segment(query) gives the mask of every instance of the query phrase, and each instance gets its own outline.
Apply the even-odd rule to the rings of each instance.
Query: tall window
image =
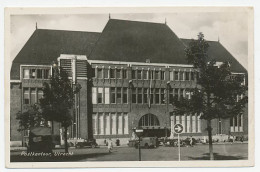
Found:
[[[153,70],[149,70],[149,79],[154,79],[154,71]]]
[[[127,99],[128,101],[127,92],[127,88],[123,88],[123,103],[127,103],[128,102]]]
[[[175,78],[175,80],[179,80],[179,72],[177,71],[174,72]]]
[[[194,78],[194,72],[191,72],[191,79],[193,82]]]
[[[119,113],[118,116],[118,134],[123,134],[123,117],[121,113]]]
[[[117,118],[116,120],[117,117],[115,113],[111,113],[111,122],[112,134],[118,134],[116,133],[117,125]]]
[[[105,99],[104,97],[105,104],[110,104],[110,97],[109,88],[105,88],[105,95],[104,93]]]
[[[184,76],[184,72],[182,71],[180,71],[179,74],[180,78],[178,79],[182,81],[184,80],[183,74]]]
[[[43,91],[40,87],[38,90],[38,96],[37,94],[38,99],[38,103],[41,98],[42,100],[43,95]]]
[[[179,92],[178,94],[179,89],[177,88],[175,88],[174,91],[174,95],[175,97],[179,97]]]
[[[181,124],[183,125],[184,131],[182,132],[185,132],[186,125],[186,121],[184,120],[186,120],[186,116],[184,115],[182,115],[181,118]],[[188,115],[187,117],[187,133],[188,131]]]
[[[31,77],[32,79],[36,78],[36,69],[31,69]]]
[[[142,88],[138,88],[138,103],[142,103]]]
[[[126,113],[122,114],[124,115],[124,134],[128,134],[129,133],[128,129],[129,131],[128,124],[128,114]]]
[[[165,104],[166,103],[165,100],[165,96],[166,92],[164,91],[167,91],[163,88],[161,88],[161,104]]]
[[[170,80],[173,80],[173,71],[170,71]]]
[[[155,79],[158,80],[159,78],[159,76],[160,72],[156,70],[155,73]]]
[[[153,88],[151,89],[150,90],[150,94],[149,92],[150,96],[150,104],[153,104],[154,102],[154,90],[156,89]]]
[[[161,80],[165,80],[165,71],[161,71]]]
[[[96,68],[93,67],[91,70],[92,72],[92,77],[94,77],[95,79],[96,75]]]
[[[121,78],[121,69],[116,69],[116,78]]]
[[[102,78],[102,68],[98,68],[97,71],[97,78]]]
[[[44,69],[44,79],[48,79],[50,75],[49,72],[51,71],[48,69]]]
[[[117,104],[121,104],[122,102],[122,92],[121,94],[122,88],[118,87],[117,90]]]
[[[103,103],[103,88],[98,88],[98,96],[97,94],[98,98],[98,103]]]
[[[99,134],[103,135],[104,133],[104,118],[102,113],[100,114],[98,114],[98,125],[99,123],[98,128],[98,134]]]
[[[97,114],[95,113],[93,114],[92,115],[92,126],[93,134],[96,135],[97,133],[97,124],[96,126]]]
[[[159,96],[160,98],[159,88],[156,88],[155,91],[155,104],[159,104]]]
[[[192,133],[195,133],[196,131],[196,116],[194,115],[192,115]]]
[[[31,88],[31,96],[30,94],[31,98],[31,104],[35,104],[37,102],[36,97],[36,89],[35,88]]]
[[[115,87],[111,87],[111,103],[116,103],[116,96]]]
[[[189,115],[187,115],[187,133],[190,133],[191,131],[191,116]]]
[[[132,70],[132,79],[136,79],[136,71],[134,70]]]
[[[128,78],[127,77],[127,70],[125,69],[122,70],[123,78],[124,79]]]
[[[110,135],[110,118],[109,113],[105,113],[105,122],[104,120],[105,126],[105,133],[106,135]]]
[[[148,88],[144,88],[144,96],[143,103],[148,103]]]
[[[174,95],[174,89],[170,89],[169,92],[169,102],[171,103],[173,101]]]
[[[185,80],[188,81],[190,80],[190,72],[185,72]]]
[[[132,103],[136,103],[136,97],[137,99],[136,95],[136,91],[135,87],[132,91]]]
[[[115,69],[110,69],[110,78],[113,78],[111,79],[115,78]]]
[[[37,69],[37,77],[38,79],[42,79],[43,75],[42,76],[42,72],[43,74],[42,69]]]
[[[104,78],[108,78],[108,69],[106,68],[103,69],[104,74]]]
[[[24,95],[23,93],[24,100],[24,104],[29,104],[29,88],[24,88]]]
[[[184,89],[180,89],[180,97],[182,97],[183,99],[184,95]]]
[[[29,69],[24,69],[23,72],[23,78],[25,79],[29,79]]]
[[[137,70],[137,77],[138,79],[142,79],[142,71],[141,70]]]
[[[148,78],[148,71],[147,70],[143,70],[143,79],[147,80]]]

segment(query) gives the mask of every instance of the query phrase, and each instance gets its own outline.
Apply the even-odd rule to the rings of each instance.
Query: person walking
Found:
[[[110,139],[112,138],[110,138],[107,143],[107,147],[110,154],[112,152],[113,144],[112,140]]]

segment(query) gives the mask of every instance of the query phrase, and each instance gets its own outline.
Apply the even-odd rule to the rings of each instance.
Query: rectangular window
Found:
[[[109,113],[105,113],[105,133],[106,135],[110,135],[110,118]]]
[[[104,97],[105,95],[104,101],[105,99],[105,104],[110,104],[110,97],[109,88],[105,88],[105,92]]]
[[[196,116],[194,115],[192,115],[192,133],[196,133]]]
[[[29,104],[30,103],[29,100],[29,88],[24,88],[24,95],[23,93],[24,99],[24,104]]]
[[[136,97],[137,99],[136,95],[136,91],[135,87],[132,91],[132,103],[136,103]]]
[[[149,79],[154,79],[154,71],[153,70],[149,70]]]
[[[95,113],[93,114],[92,115],[92,126],[93,134],[96,135],[97,133],[97,124],[96,126],[97,114]]]
[[[121,93],[122,90],[123,89],[118,87],[117,90],[117,104],[122,104],[122,91]]]
[[[182,97],[183,99],[184,95],[184,89],[180,89],[180,93],[179,97]]]
[[[193,82],[194,78],[194,72],[191,72],[191,79]]]
[[[121,78],[121,70],[120,69],[116,69],[116,78]]]
[[[98,97],[97,100],[98,98],[98,103],[103,103],[103,88],[98,88]]]
[[[128,124],[128,114],[126,113],[124,113],[124,134],[129,134],[129,130],[128,132],[129,129]]]
[[[186,116],[184,115],[182,115],[181,118],[181,125],[182,123],[184,130],[183,128],[183,132],[185,132],[186,124],[186,118],[185,120]],[[189,123],[187,123],[187,133],[189,131],[188,128]],[[190,116],[187,116],[187,120],[188,122],[188,117]]]
[[[111,87],[111,103],[116,103],[116,95],[115,88],[113,87]]]
[[[132,79],[136,79],[136,71],[134,70],[132,70]]]
[[[155,73],[155,79],[158,80],[159,78],[159,71],[156,70]]]
[[[174,72],[175,78],[175,80],[179,80],[179,72],[177,71]]]
[[[161,80],[165,80],[165,71],[161,71]]]
[[[24,69],[23,72],[23,78],[25,79],[29,79],[29,69]]]
[[[118,114],[118,134],[123,134],[123,115],[122,114]]]
[[[143,103],[148,103],[148,88],[144,88],[144,96]]]
[[[188,81],[190,80],[190,72],[185,72],[185,80]]]
[[[37,77],[38,79],[42,79],[42,75],[43,77],[42,73],[42,69],[37,69]]]
[[[197,118],[197,123],[198,131],[200,134],[201,130],[201,121],[200,116],[202,115],[198,115]]]
[[[141,70],[137,70],[137,77],[138,79],[142,79],[142,71]]]
[[[153,104],[154,102],[154,90],[156,89],[150,89],[150,104]]]
[[[123,102],[125,105],[128,101],[127,90],[127,88],[123,88]]]
[[[30,78],[32,78],[32,79],[36,78],[36,69],[31,69],[30,71],[31,73]]]
[[[170,80],[173,80],[173,71],[170,71]]]
[[[170,89],[169,92],[169,103],[172,103],[173,102],[174,94],[174,89]]]
[[[31,104],[35,104],[37,102],[36,99],[36,89],[35,88],[31,88],[31,96],[30,94],[31,98]]]
[[[103,69],[104,74],[104,78],[108,78],[108,69],[106,68]]]
[[[102,68],[97,68],[97,78],[102,78]]]
[[[184,73],[185,72],[181,71],[179,73],[179,80],[182,81],[184,80],[184,76],[183,78]]]
[[[165,104],[166,103],[165,100],[165,96],[166,92],[164,91],[166,91],[163,87],[161,90],[161,104]]]
[[[51,70],[47,69],[44,69],[44,79],[48,79],[50,75],[49,72]]]
[[[110,69],[110,78],[114,79],[115,77],[115,69]]]
[[[43,91],[40,87],[40,89],[38,89],[38,103],[39,101],[39,100],[43,98]]]
[[[127,77],[127,70],[125,69],[122,70],[123,74],[123,79],[126,79]]]
[[[116,133],[117,125],[117,121],[116,117],[117,117],[115,113],[112,113],[111,116],[111,122],[112,134],[118,134]]]
[[[97,92],[96,87],[92,87],[92,102],[93,104],[97,104]]]
[[[191,131],[191,122],[190,118],[191,120],[190,115],[188,115],[186,116],[187,120],[187,133],[190,133]]]
[[[156,88],[155,91],[155,104],[159,104],[159,96],[160,98],[159,88]]]
[[[103,113],[99,113],[101,114],[98,114],[98,134],[103,135],[104,133],[104,120]]]
[[[142,88],[138,88],[138,103],[142,103]]]
[[[148,71],[147,70],[143,70],[143,79],[147,80],[148,78]]]
[[[179,89],[177,88],[175,88],[174,91],[174,95],[175,97],[179,97],[179,92],[178,94]]]
[[[96,68],[92,68],[92,77],[95,78],[96,76]]]

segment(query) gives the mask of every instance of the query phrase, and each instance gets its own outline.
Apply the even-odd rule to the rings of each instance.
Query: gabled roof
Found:
[[[207,41],[207,42],[209,45],[208,54],[211,59],[215,59],[216,61],[223,62],[227,61],[229,62],[231,66],[230,67],[233,73],[234,72],[243,73],[247,73],[247,70],[237,61],[235,57],[233,57],[225,47],[218,41]],[[186,46],[188,46],[191,41],[191,39],[181,39]]]
[[[161,63],[182,64],[186,63],[184,50],[185,46],[166,24],[134,21],[110,19],[104,29],[93,51],[90,55],[89,59],[96,60],[118,61],[135,62],[144,62],[148,59],[150,59],[151,63]]]
[[[89,55],[95,44],[100,34],[101,33],[90,32],[72,31],[54,30],[36,29],[32,35],[21,50],[13,61],[11,72],[11,79],[19,79],[20,71],[20,64],[44,65],[50,65],[54,61],[56,61],[60,54],[68,54]]]

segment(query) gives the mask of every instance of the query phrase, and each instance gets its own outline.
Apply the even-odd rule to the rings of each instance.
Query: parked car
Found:
[[[75,147],[78,148],[89,147],[94,148],[98,146],[97,142],[96,144],[96,139],[85,139],[84,141],[78,142],[75,144]]]

